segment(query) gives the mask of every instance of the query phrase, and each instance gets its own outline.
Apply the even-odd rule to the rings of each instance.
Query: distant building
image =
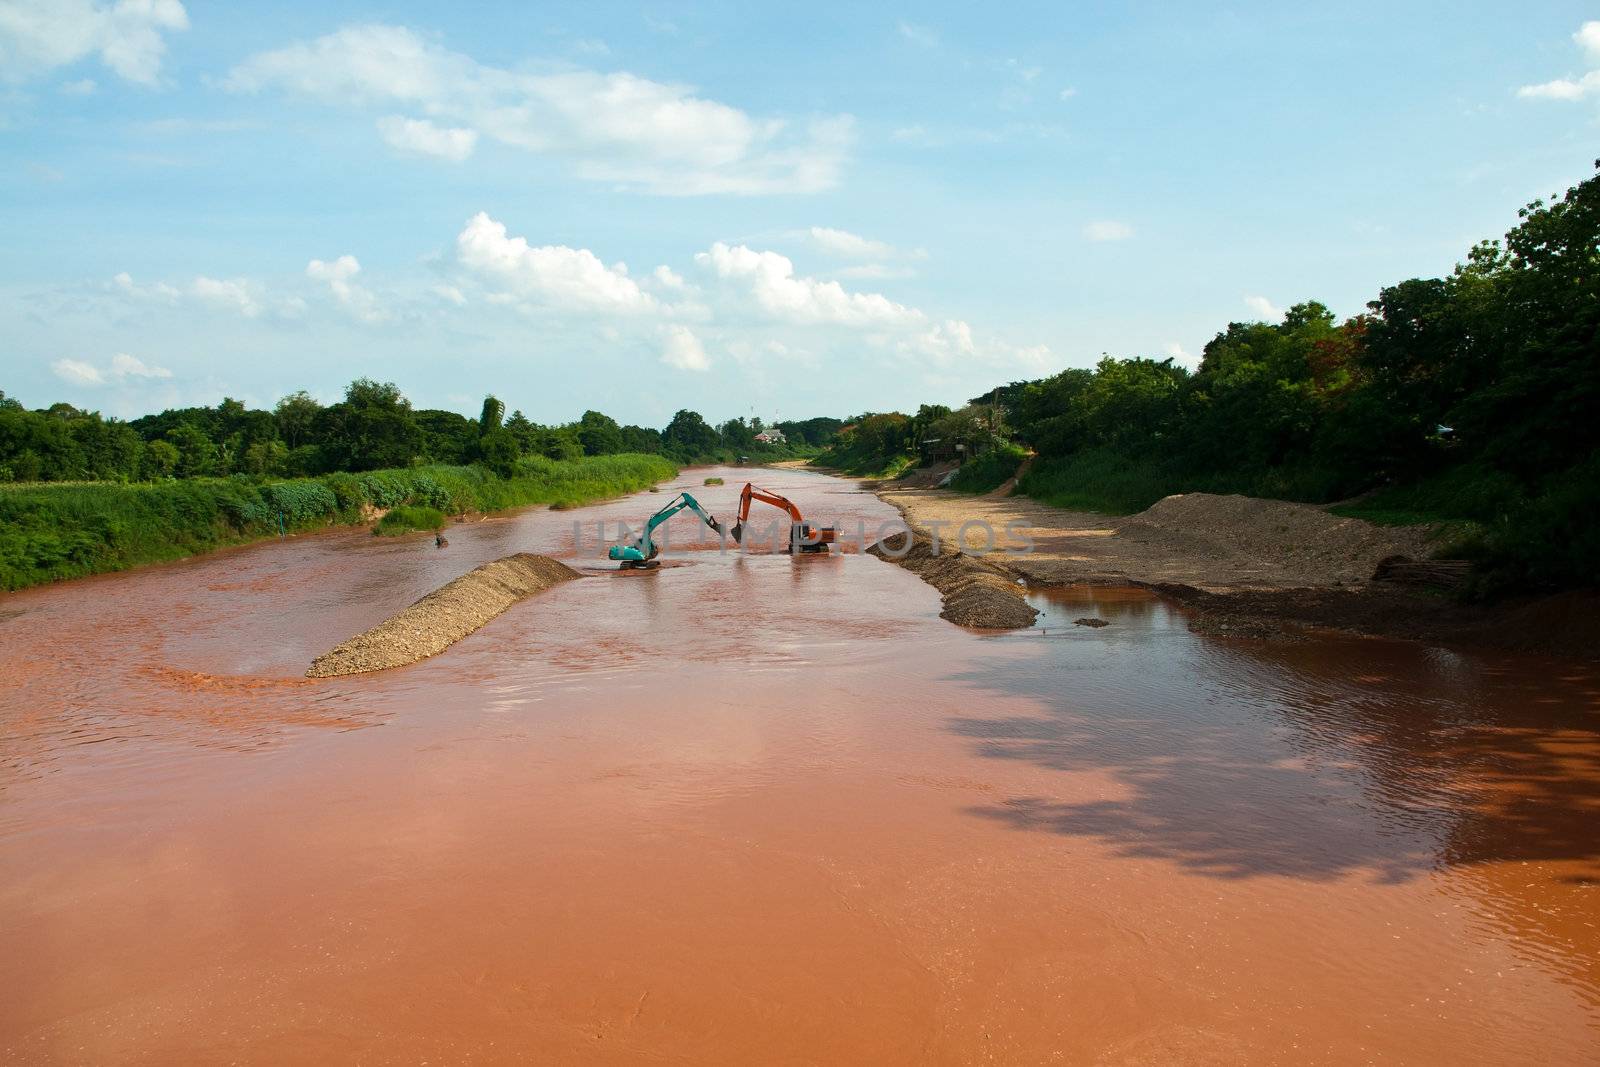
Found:
[[[755,435],[754,440],[760,443],[767,444],[782,444],[786,443],[786,435],[779,429],[774,427]]]

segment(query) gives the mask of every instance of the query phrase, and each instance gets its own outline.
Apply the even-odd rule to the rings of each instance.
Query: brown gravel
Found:
[[[907,533],[897,533],[869,547],[867,552],[911,571],[939,590],[943,598],[942,617],[958,625],[989,629],[1013,629],[1031,626],[1039,612],[1023,599],[1024,590],[1013,574],[1004,567],[964,552],[951,550],[942,544],[940,553],[934,554],[930,538],[913,527],[916,536],[906,552]]]
[[[305,674],[312,678],[333,677],[374,671],[411,664],[439,653],[494,619],[522,599],[579,576],[579,572],[553,559],[521,552],[481,566],[439,588],[381,624],[345,642],[315,660]]]

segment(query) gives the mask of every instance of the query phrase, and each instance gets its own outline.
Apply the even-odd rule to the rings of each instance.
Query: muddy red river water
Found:
[[[0,1058],[21,1063],[1422,1063],[1595,1062],[1600,1053],[1600,678],[1575,663],[1462,654],[1411,644],[1333,637],[1272,644],[1191,634],[1179,608],[1133,589],[1039,593],[1040,626],[1002,636],[964,631],[939,619],[939,596],[911,574],[869,556],[719,555],[677,518],[667,568],[619,575],[573,538],[572,521],[640,520],[668,496],[646,493],[574,512],[535,511],[449,529],[450,545],[333,531],[0,598]],[[386,673],[311,682],[300,677],[312,658],[473,566],[515,551],[550,553],[594,572],[525,602],[435,659]],[[798,471],[760,474],[817,519],[876,524],[894,513],[850,483]],[[741,471],[688,471],[679,481],[728,518]]]

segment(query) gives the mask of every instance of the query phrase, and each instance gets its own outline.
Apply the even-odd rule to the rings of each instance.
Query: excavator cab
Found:
[[[790,553],[827,553],[829,545],[836,541],[835,527],[816,524],[804,519],[797,506],[781,495],[747,483],[741,491],[736,522],[729,532],[736,543],[742,543],[743,528],[748,520],[752,502],[757,499],[784,510],[790,517],[789,548]]]

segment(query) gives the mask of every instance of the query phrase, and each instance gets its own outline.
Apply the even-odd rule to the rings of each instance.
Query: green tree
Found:
[[[491,395],[484,398],[478,422],[478,432],[480,437],[501,428],[505,412],[505,404]]]
[[[313,435],[318,415],[323,409],[321,404],[303,390],[288,395],[279,400],[274,409],[273,415],[276,422],[278,435],[291,450],[313,443]]]
[[[177,451],[176,475],[180,477],[197,477],[213,474],[216,462],[216,446],[199,427],[191,423],[182,422],[167,433],[167,440]]]
[[[173,444],[165,440],[150,441],[144,446],[142,475],[147,479],[152,480],[174,477],[180,460],[180,453]]]
[[[421,455],[423,438],[410,404],[393,383],[380,383],[364,378],[350,383],[344,401],[326,408],[319,417],[318,426],[324,452],[331,469],[355,471],[407,466]]]
[[[747,424],[742,417],[737,417],[726,422],[717,428],[723,446],[739,452],[750,452],[756,445],[755,436],[758,431],[754,424]]]
[[[620,426],[611,418],[598,411],[586,410],[576,426],[576,433],[586,455],[602,455],[613,454],[623,451],[623,438]]]
[[[414,412],[414,418],[422,437],[421,453],[430,461],[449,464],[463,464],[471,461],[476,456],[479,432],[477,423],[457,412],[435,409],[424,409]]]
[[[708,425],[700,414],[682,408],[674,416],[662,435],[663,445],[666,451],[686,461],[706,458],[712,455],[720,443],[720,438],[715,429]]]
[[[515,472],[520,450],[516,438],[505,427],[496,427],[481,437],[479,442],[480,462],[501,477],[511,477]]]
[[[516,441],[521,454],[532,454],[537,451],[538,427],[533,423],[519,410],[514,410],[505,423],[505,429],[510,432]]]
[[[245,449],[241,468],[246,472],[259,476],[284,474],[290,451],[282,441],[274,440],[261,440],[248,445]]]
[[[655,429],[632,425],[621,426],[622,451],[637,453],[659,453],[663,450],[662,434]]]

